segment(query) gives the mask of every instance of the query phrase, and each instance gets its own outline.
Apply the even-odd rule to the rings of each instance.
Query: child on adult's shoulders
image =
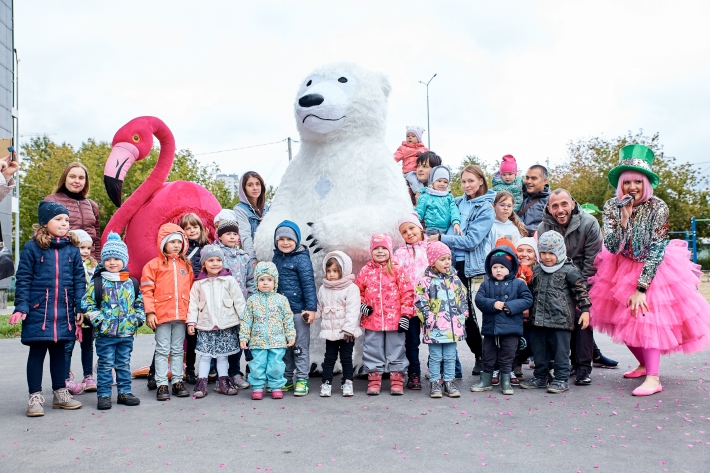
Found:
[[[438,166],[433,169],[429,175],[429,187],[423,189],[415,209],[419,217],[427,230],[427,235],[440,234],[445,234],[449,228],[453,225],[454,230],[457,234],[461,235],[459,210],[449,189],[450,175],[450,170],[444,166]]]
[[[514,198],[514,203],[513,212],[519,212],[523,196],[522,197],[523,180],[518,174],[517,163],[515,159],[512,155],[505,155],[502,159],[499,169],[492,177],[492,190],[497,191],[506,191],[511,193]]]
[[[396,162],[402,162],[402,173],[405,174],[416,170],[417,166],[417,157],[428,151],[427,147],[423,145],[422,140],[424,129],[417,126],[407,126],[406,138],[398,148],[394,154],[394,158]]]

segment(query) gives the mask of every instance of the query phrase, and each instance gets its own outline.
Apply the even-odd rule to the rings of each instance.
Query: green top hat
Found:
[[[614,188],[617,188],[619,177],[623,172],[628,170],[637,171],[647,176],[652,188],[656,188],[660,181],[659,176],[652,171],[652,167],[654,159],[654,155],[651,149],[643,145],[634,144],[623,147],[619,152],[619,164],[610,171],[608,175],[609,181]]]

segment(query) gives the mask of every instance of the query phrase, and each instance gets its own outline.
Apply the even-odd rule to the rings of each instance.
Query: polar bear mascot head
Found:
[[[353,63],[339,62],[318,68],[301,81],[294,103],[295,116],[301,139],[300,149],[284,174],[268,213],[264,217],[255,235],[257,259],[269,261],[273,255],[275,227],[284,220],[292,220],[298,224],[304,237],[303,244],[309,245],[317,286],[321,286],[323,275],[322,257],[330,251],[341,250],[352,258],[354,275],[370,259],[369,242],[373,234],[386,232],[392,237],[396,247],[402,243],[397,224],[397,220],[412,209],[405,181],[384,140],[386,124],[387,99],[391,89],[388,79],[381,73],[368,71]],[[311,361],[320,366],[323,351],[320,346],[311,352]],[[312,346],[318,339],[319,323],[312,327]]]

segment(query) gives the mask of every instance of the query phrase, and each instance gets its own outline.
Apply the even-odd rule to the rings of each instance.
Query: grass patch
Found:
[[[15,325],[10,325],[9,322],[10,315],[0,315],[0,339],[15,338],[19,338],[21,334],[21,322]],[[145,324],[140,327],[138,331],[138,335],[154,335],[154,332],[148,327]]]

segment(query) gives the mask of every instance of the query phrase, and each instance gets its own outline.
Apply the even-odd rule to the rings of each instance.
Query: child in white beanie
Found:
[[[424,129],[417,126],[407,126],[406,138],[398,148],[394,154],[394,158],[396,162],[402,161],[402,173],[405,174],[417,170],[417,157],[425,152],[429,151],[427,147],[423,145],[422,140]]]

